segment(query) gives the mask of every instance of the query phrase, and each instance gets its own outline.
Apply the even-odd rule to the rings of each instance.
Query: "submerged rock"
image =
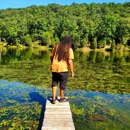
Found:
[[[88,121],[102,121],[106,120],[107,117],[103,115],[99,115],[95,114],[96,115],[92,115],[88,117]]]

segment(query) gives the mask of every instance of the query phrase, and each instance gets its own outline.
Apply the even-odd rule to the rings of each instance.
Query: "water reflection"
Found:
[[[130,52],[116,51],[112,52],[111,50],[111,52],[103,51],[93,51],[85,52],[85,53],[81,51],[77,52],[76,50],[75,52],[75,60],[78,60],[82,62],[83,61],[90,62],[90,61],[94,63],[101,62],[130,62]],[[15,61],[26,60],[34,60],[36,58],[41,59],[45,58],[44,59],[48,60],[50,55],[50,51],[45,51],[45,50],[43,51],[31,48],[22,50],[16,49],[9,49],[7,52],[7,48],[5,52],[5,50],[0,50],[0,63],[6,64],[10,62],[10,61],[14,61],[15,59]]]
[[[91,51],[86,53],[80,52],[75,51],[74,67],[75,71],[75,79],[69,79],[68,85],[67,96],[70,98],[71,108],[73,115],[75,125],[77,130],[103,130],[107,129],[109,130],[113,129],[117,130],[119,129],[130,130],[130,94],[130,52],[107,52]],[[39,115],[44,111],[43,106],[44,102],[43,102],[48,94],[51,94],[51,83],[50,60],[50,51],[39,51],[36,49],[18,50],[10,49],[5,51],[1,50],[0,53],[1,56],[0,61],[0,125],[0,129],[6,130],[10,128],[15,129],[31,129],[35,130],[38,126],[40,127],[39,118],[44,119]]]
[[[1,56],[0,63],[3,64],[7,64],[11,62],[21,61],[28,60],[33,60],[37,58],[38,59],[42,59],[49,60],[50,52],[46,51],[41,51],[36,49],[30,48],[29,49],[25,49],[21,50],[17,49],[7,49],[9,50],[5,53],[4,51],[1,52]]]
[[[117,130],[121,129],[128,130],[130,129],[130,110],[129,112],[130,106],[130,95],[128,94],[113,94],[98,92],[89,92],[82,90],[80,91],[74,90],[68,92],[68,96],[70,96],[71,108],[73,114],[75,127],[76,127],[76,130],[107,130],[113,129]]]
[[[125,52],[117,51],[113,52],[99,51],[91,51],[84,53],[81,51],[79,52],[75,52],[75,56],[76,60],[84,61],[84,60],[88,62],[90,62],[90,61],[94,63],[107,62],[121,62],[119,63],[124,62],[130,62],[130,52]]]
[[[4,130],[15,129],[19,130],[22,129],[32,129],[36,130],[37,128],[40,130],[42,124],[45,108],[46,100],[45,95],[46,97],[44,90],[40,89],[35,86],[31,86],[27,84],[18,82],[10,82],[6,80],[0,80],[0,129]]]
[[[130,129],[130,94],[113,94],[109,93],[97,92],[92,91],[88,92],[84,90],[71,90],[67,89],[66,94],[69,98],[75,126],[77,130],[95,130],[116,129],[121,129],[119,128],[126,130]],[[19,82],[10,82],[6,80],[0,80],[0,129],[21,129],[19,128],[26,129],[35,129],[39,128],[39,130],[40,130],[42,124],[45,107],[45,104],[47,96],[51,94],[51,89],[46,89],[40,88],[37,86],[31,86],[27,84]],[[59,91],[58,89],[58,93],[59,95]]]

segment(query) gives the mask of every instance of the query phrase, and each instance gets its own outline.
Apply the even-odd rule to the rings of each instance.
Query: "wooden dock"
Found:
[[[73,124],[72,114],[70,110],[70,107],[69,102],[60,103],[59,101],[56,101],[56,104],[52,104],[50,101],[50,99],[48,99],[46,103],[46,107],[44,117],[42,128],[41,130],[75,130],[74,123]]]

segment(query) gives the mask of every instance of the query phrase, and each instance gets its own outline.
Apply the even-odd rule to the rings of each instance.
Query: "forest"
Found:
[[[94,3],[89,4],[83,3],[81,4],[73,3],[70,5],[61,5],[53,3],[46,6],[44,5],[38,6],[34,5],[24,8],[14,8],[0,9],[0,44],[6,43],[7,46],[15,45],[16,47],[21,45],[31,47],[35,47],[39,45],[45,46],[52,47],[59,42],[61,38],[65,35],[71,35],[73,42],[73,48],[79,48],[88,47],[94,49],[99,48],[103,48],[107,45],[111,45],[111,49],[121,49],[126,47],[129,48],[130,46],[130,2],[126,2],[122,4],[118,3],[110,2],[112,3],[100,3],[102,4]]]

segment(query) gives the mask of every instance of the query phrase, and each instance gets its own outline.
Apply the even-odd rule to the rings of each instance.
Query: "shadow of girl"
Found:
[[[37,130],[41,130],[44,117],[45,108],[46,104],[46,99],[41,95],[37,92],[33,92],[29,93],[29,95],[31,99],[32,102],[35,101],[42,105],[41,114],[40,113],[39,124]]]

